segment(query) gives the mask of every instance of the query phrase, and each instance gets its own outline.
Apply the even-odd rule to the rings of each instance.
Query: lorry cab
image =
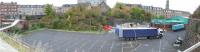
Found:
[[[163,29],[158,28],[158,30],[159,34],[164,35],[165,30]]]

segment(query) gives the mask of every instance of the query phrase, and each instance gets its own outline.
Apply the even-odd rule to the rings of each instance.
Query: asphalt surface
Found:
[[[138,40],[127,41],[119,40],[117,37],[117,36],[112,33],[98,34],[87,33],[71,32],[54,31],[52,30],[42,30],[44,31],[34,32],[33,32],[28,35],[24,37],[21,39],[30,45],[34,47],[38,47],[43,48],[48,52],[175,52],[177,51],[173,48],[172,44],[178,36],[180,36],[184,37],[185,31],[175,32],[166,32],[164,37],[162,39],[158,39],[146,40],[148,39]]]

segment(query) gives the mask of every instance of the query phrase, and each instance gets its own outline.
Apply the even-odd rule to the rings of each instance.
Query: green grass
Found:
[[[90,30],[82,31],[76,31],[68,30],[56,29],[52,29],[42,28],[40,29],[32,30],[21,33],[24,35],[26,35],[32,32],[36,32],[44,30],[51,30],[55,31],[68,32],[75,32],[82,33],[86,33],[99,34],[103,34],[107,32],[103,31],[88,31]]]
[[[55,29],[48,29],[51,30],[57,31],[68,32],[76,32],[83,33],[87,33],[98,34],[102,34],[107,32],[103,31],[75,31],[67,30]]]
[[[30,52],[31,49],[28,47],[27,47],[20,42],[17,42],[16,39],[12,38],[14,37],[9,36],[6,34],[2,32],[0,32],[0,36],[2,39],[3,40],[16,49],[20,52]]]

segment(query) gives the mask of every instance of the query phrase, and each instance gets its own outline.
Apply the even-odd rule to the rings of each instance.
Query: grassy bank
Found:
[[[37,32],[45,30],[51,30],[55,31],[68,32],[74,32],[82,33],[86,33],[99,34],[107,33],[104,31],[88,31],[90,30],[86,31],[76,31],[68,30],[56,29],[52,29],[42,28],[40,29],[32,30],[24,32],[21,34],[25,34],[25,35],[30,33],[33,32]]]
[[[7,42],[9,44],[20,52],[30,52],[31,49],[23,44],[22,43],[22,42],[16,40],[18,39],[13,38],[15,37],[9,36],[6,34],[2,32],[0,32],[0,36],[2,39],[3,40]]]

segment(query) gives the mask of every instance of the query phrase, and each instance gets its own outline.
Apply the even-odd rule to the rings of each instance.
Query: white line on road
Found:
[[[78,52],[76,49],[74,52]]]
[[[123,52],[123,43],[121,41],[122,48],[121,46],[122,51],[120,52]]]
[[[110,52],[112,52],[113,47],[115,42],[112,42],[112,44],[110,48]]]
[[[162,43],[160,38],[159,47],[159,52],[161,52],[162,44],[161,46]]]
[[[94,41],[94,42],[89,48],[88,52],[91,50],[92,50],[92,48],[96,45],[94,44],[98,44],[96,43],[100,41],[101,40],[98,40]]]
[[[106,41],[103,41],[103,43],[98,51],[99,52],[100,52],[104,45],[105,45]]]
[[[140,46],[141,48],[141,44],[140,43],[137,47],[130,51],[131,52],[135,52]]]
[[[154,52],[153,48],[152,47],[152,52]]]
[[[130,46],[131,44],[131,49],[133,47],[132,43],[134,42],[129,42]]]
[[[67,47],[65,51],[68,52],[68,51]]]
[[[82,43],[79,48],[81,51],[82,47],[83,47],[87,45],[88,43],[88,41],[86,41]],[[84,50],[84,49],[83,48],[83,50]]]

